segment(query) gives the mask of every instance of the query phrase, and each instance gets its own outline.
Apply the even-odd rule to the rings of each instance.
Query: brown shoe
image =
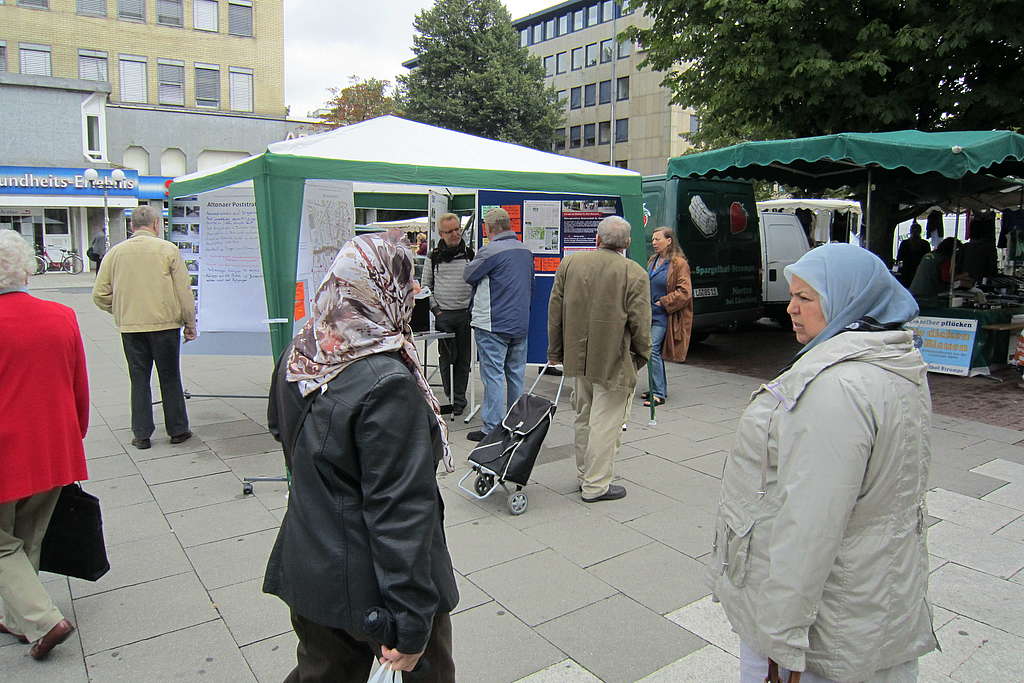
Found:
[[[12,636],[19,640],[21,643],[26,644],[29,642],[27,637],[21,634],[18,634],[10,630],[2,623],[0,623],[0,633],[7,634]]]
[[[63,642],[74,632],[75,628],[68,620],[64,619],[59,622],[49,630],[49,632],[33,644],[30,650],[30,654],[34,659],[39,660],[45,659],[53,648]]]

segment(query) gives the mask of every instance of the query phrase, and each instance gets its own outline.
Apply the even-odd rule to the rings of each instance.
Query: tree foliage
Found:
[[[390,114],[398,113],[397,103],[390,81],[373,78],[364,80],[354,75],[350,77],[350,85],[344,88],[329,88],[331,97],[324,106],[331,111],[324,117],[325,122],[341,125],[347,125]]]
[[[555,90],[544,85],[544,73],[541,61],[519,45],[519,37],[512,25],[510,15],[500,0],[437,0],[431,8],[422,11],[415,17],[413,47],[416,64],[409,73],[399,77],[401,89],[400,103],[405,115],[420,122],[545,150],[550,150],[555,129],[562,122],[562,109]]]
[[[1024,3],[1014,0],[667,0],[633,0],[654,21],[650,29],[631,32],[647,50],[647,65],[669,72],[664,82],[673,92],[676,103],[697,108],[703,126],[695,137],[699,144],[717,146],[741,140],[797,137],[853,131],[917,130],[965,130],[1019,127],[1021,123],[1021,103],[1024,93]]]

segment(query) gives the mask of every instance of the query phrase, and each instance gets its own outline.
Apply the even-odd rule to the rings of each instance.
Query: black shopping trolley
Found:
[[[564,382],[564,376],[560,379],[557,392],[553,401],[533,393],[543,373],[534,382],[529,391],[518,398],[509,410],[504,418],[470,453],[469,458],[471,469],[459,482],[459,488],[479,500],[485,499],[500,486],[508,494],[507,506],[511,515],[521,515],[526,511],[528,503],[527,494],[522,490],[527,484],[557,406]],[[472,491],[462,485],[474,472],[477,476]],[[515,490],[511,491],[508,484],[515,485]]]

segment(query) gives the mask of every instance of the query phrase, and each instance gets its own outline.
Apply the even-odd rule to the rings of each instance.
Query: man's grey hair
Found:
[[[7,229],[0,229],[0,290],[13,289],[24,287],[29,276],[36,271],[36,259],[33,250],[18,231]]]
[[[619,216],[610,216],[603,219],[598,225],[598,236],[603,247],[616,250],[621,250],[627,248],[631,241],[631,227],[628,221]]]
[[[484,221],[487,225],[490,233],[499,233],[509,230],[511,226],[509,215],[503,208],[493,208],[488,211],[484,217]]]
[[[452,213],[444,213],[437,219],[437,223],[438,227],[449,221],[455,221],[461,229],[461,222],[459,218],[456,214]]]
[[[141,228],[152,228],[159,231],[159,222],[161,217],[157,210],[150,206],[146,205],[142,205],[132,211],[131,222],[133,230]]]

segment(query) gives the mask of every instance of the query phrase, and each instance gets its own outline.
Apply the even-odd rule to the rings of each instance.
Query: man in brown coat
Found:
[[[631,225],[621,217],[610,216],[599,223],[596,250],[575,253],[564,259],[558,269],[549,302],[548,321],[548,358],[551,363],[563,363],[566,376],[576,378],[574,397],[575,417],[575,451],[578,477],[584,503],[618,499],[627,495],[624,487],[612,484],[614,458],[619,447],[622,420],[637,380],[637,370],[645,365],[651,353],[651,308],[648,278],[643,268],[622,255],[630,243]]]

